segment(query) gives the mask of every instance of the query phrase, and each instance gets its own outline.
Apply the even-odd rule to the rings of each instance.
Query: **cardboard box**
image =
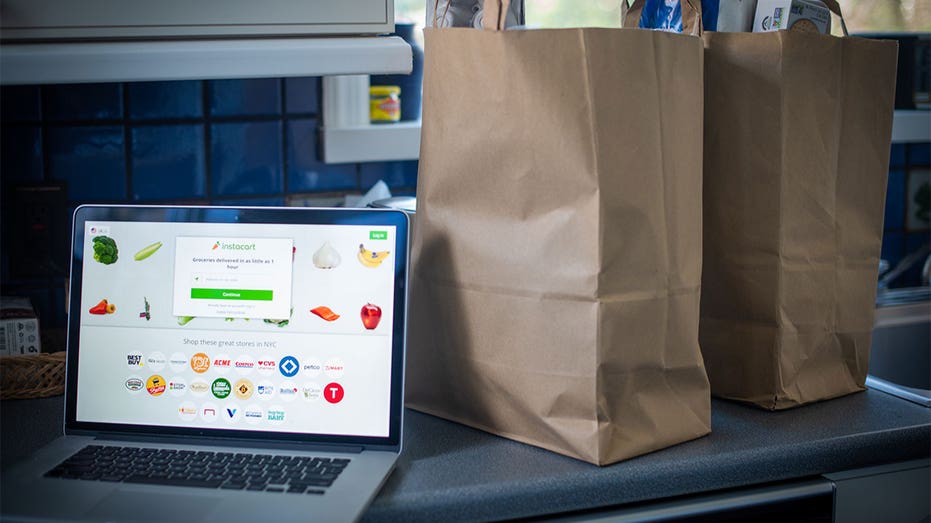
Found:
[[[1,297],[0,302],[0,355],[11,355],[34,354],[41,352],[41,344],[38,318],[29,299],[22,297]]]
[[[826,34],[830,34],[831,12],[822,2],[806,0],[758,0],[753,26],[753,32],[766,32],[784,30],[815,32]]]

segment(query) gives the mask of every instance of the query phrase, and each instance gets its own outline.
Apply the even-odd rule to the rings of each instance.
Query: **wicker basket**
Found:
[[[65,382],[65,351],[28,355],[6,356],[0,358],[0,400],[41,398],[63,394]]]

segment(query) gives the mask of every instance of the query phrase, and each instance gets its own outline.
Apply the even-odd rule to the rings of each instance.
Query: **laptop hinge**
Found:
[[[155,436],[151,435],[139,436],[120,434],[110,434],[106,435],[98,435],[93,439],[105,441],[119,441],[149,443],[174,444],[192,446],[253,448],[258,451],[265,450],[287,450],[307,452],[360,453],[365,449],[360,445],[343,445],[290,442],[279,442],[210,438],[202,438],[186,436]]]

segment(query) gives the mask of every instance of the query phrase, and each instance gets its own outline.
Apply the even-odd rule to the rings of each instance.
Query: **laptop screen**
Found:
[[[68,422],[71,428],[157,433],[294,439],[304,441],[395,443],[399,437],[407,260],[407,217],[394,211],[317,209],[106,207],[80,207],[75,215],[70,321]]]

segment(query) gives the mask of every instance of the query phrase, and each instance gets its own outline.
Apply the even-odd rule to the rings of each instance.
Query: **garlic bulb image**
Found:
[[[338,251],[327,241],[313,254],[313,262],[316,267],[322,269],[331,269],[337,267],[341,262],[341,257]]]

